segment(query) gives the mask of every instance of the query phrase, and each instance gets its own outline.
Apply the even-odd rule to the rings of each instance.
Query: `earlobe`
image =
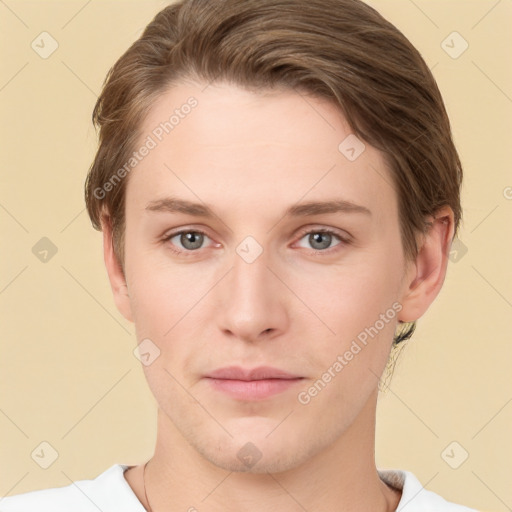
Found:
[[[115,252],[114,247],[112,233],[112,225],[110,217],[104,215],[102,219],[103,245],[105,265],[113,294],[114,301],[118,310],[128,321],[133,322],[130,299],[127,285],[123,269]]]
[[[442,288],[446,274],[449,252],[454,233],[454,218],[452,209],[446,206],[440,209],[433,218],[429,219],[431,223],[427,233],[423,236],[416,259],[404,283],[404,289],[402,299],[402,309],[399,316],[399,320],[406,322],[416,321],[425,313]]]

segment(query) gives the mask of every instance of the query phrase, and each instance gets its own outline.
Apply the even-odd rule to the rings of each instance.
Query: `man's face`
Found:
[[[125,267],[131,313],[139,342],[149,338],[161,354],[143,370],[169,430],[158,435],[178,434],[213,464],[231,470],[276,471],[291,468],[327,448],[364,418],[370,421],[379,378],[385,368],[406,284],[396,194],[380,152],[354,139],[341,113],[331,103],[290,91],[251,93],[230,85],[182,84],[161,95],[142,126],[141,145],[146,142],[150,150],[129,176],[126,201]],[[279,374],[222,374],[223,379],[212,378],[222,369],[234,367],[248,371],[263,366],[285,372],[296,379],[264,379]],[[183,203],[170,203],[171,199],[198,204],[187,211]],[[162,126],[178,108],[169,128],[167,134]],[[338,202],[339,209],[320,206],[326,202]],[[192,96],[192,108],[182,108]],[[206,205],[214,215],[204,215]]]

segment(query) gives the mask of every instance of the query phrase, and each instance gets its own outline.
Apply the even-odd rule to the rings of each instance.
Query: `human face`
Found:
[[[149,338],[161,354],[143,370],[163,416],[199,454],[221,468],[238,471],[278,471],[293,468],[341,439],[376,394],[377,385],[388,358],[404,288],[405,262],[401,242],[397,198],[382,155],[367,143],[364,149],[352,139],[340,145],[352,132],[338,109],[328,101],[286,90],[253,93],[228,84],[196,84],[183,82],[159,96],[142,126],[140,144],[149,136],[156,144],[130,174],[126,194],[125,271],[131,317],[135,324],[138,342]],[[277,369],[297,378],[246,383],[237,380],[212,378],[219,369],[235,366],[247,371],[263,366]],[[159,125],[167,120],[178,109],[168,134]],[[196,104],[191,108],[182,108],[192,96]]]

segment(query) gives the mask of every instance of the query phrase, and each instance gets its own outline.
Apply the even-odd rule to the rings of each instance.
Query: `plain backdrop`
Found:
[[[101,234],[93,230],[84,208],[83,183],[95,150],[96,136],[89,119],[106,72],[166,3],[161,1],[4,1],[0,1],[0,49],[1,177],[0,206],[1,246],[0,303],[0,496],[69,484],[75,480],[93,478],[115,463],[139,464],[151,456],[155,440],[156,408],[133,350],[136,344],[133,326],[124,320],[114,306],[102,258]],[[441,295],[418,324],[417,332],[401,353],[388,389],[381,393],[378,407],[376,459],[379,468],[399,468],[413,471],[425,487],[450,500],[485,510],[503,511],[512,509],[512,442],[511,328],[512,296],[512,236],[512,176],[510,172],[512,120],[512,78],[511,61],[512,4],[511,0],[374,0],[370,3],[401,30],[422,53],[438,82],[449,113],[465,173],[463,192],[464,219]],[[46,470],[41,467],[53,457],[54,461]]]

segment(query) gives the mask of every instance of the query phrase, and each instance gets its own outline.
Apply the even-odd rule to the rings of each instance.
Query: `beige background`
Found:
[[[132,328],[115,309],[102,261],[101,235],[92,229],[83,206],[83,182],[95,148],[95,135],[89,119],[106,72],[166,1],[1,1],[0,6],[1,63],[0,96],[2,143],[0,209],[2,259],[0,279],[1,378],[0,399],[0,496],[46,487],[68,485],[71,481],[94,477],[115,463],[137,464],[151,456],[155,437],[155,403],[147,388],[140,365],[132,352],[136,344]],[[402,468],[414,472],[426,487],[453,501],[486,510],[504,511],[512,508],[512,387],[511,383],[512,241],[511,232],[512,206],[511,145],[512,81],[511,60],[512,4],[511,0],[374,0],[370,3],[401,29],[421,51],[437,79],[447,105],[465,172],[463,195],[464,217],[457,260],[451,263],[442,295],[422,320],[409,346],[402,352],[389,389],[381,395],[378,411],[376,459],[378,467]],[[30,455],[45,440],[59,453],[49,469],[42,469]],[[457,60],[446,53],[441,43],[455,30],[470,44]],[[30,45],[45,30],[58,42],[58,49],[45,60]],[[42,237],[48,237],[59,251],[42,263],[31,250]],[[456,35],[446,41],[456,52],[464,42]],[[470,457],[455,470],[445,462],[458,463],[466,450]],[[458,443],[446,458],[442,455],[453,440]]]

